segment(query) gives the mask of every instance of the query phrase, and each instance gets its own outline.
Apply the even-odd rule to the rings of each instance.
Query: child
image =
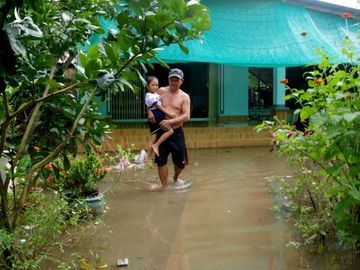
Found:
[[[156,93],[159,87],[158,79],[154,76],[149,76],[147,80],[147,87],[148,91],[145,96],[145,102],[148,109],[151,110],[154,116],[156,123],[149,123],[150,130],[151,134],[151,140],[149,144],[148,151],[148,160],[150,160],[152,152],[155,152],[156,155],[159,155],[159,145],[172,135],[174,132],[172,128],[171,128],[165,132],[157,139],[157,133],[160,129],[160,122],[165,119],[165,116],[169,118],[173,118],[176,116],[169,112],[161,105],[160,95]]]

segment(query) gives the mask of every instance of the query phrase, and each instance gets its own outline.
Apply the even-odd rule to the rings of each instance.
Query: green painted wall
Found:
[[[219,75],[222,76],[222,90],[220,87],[220,115],[229,116],[239,116],[248,115],[248,68],[246,67],[227,66],[223,66],[222,74]]]
[[[218,73],[218,65],[216,64],[209,64],[209,91],[208,114],[208,118],[210,123],[215,123],[217,118],[217,95],[218,89],[217,91],[218,79],[217,75]]]
[[[285,85],[279,82],[282,80],[286,78],[286,68],[284,67],[280,67],[278,68],[274,68],[273,71],[273,105],[279,107],[285,107]]]

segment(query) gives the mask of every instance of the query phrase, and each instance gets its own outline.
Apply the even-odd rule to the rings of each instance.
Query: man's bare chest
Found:
[[[173,110],[180,110],[182,103],[182,99],[181,95],[177,94],[179,95],[164,94],[161,98],[162,102],[162,105],[166,108],[170,108]]]

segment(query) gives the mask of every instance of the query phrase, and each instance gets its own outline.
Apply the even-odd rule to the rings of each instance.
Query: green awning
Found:
[[[343,46],[343,41],[346,35],[357,42],[358,28],[357,22],[351,19],[345,20],[341,15],[341,11],[336,15],[310,10],[304,7],[279,1],[266,1],[228,0],[224,1],[212,0],[202,0],[203,5],[209,6],[212,26],[209,32],[204,33],[202,40],[186,42],[186,46],[191,50],[187,56],[181,51],[177,45],[171,45],[159,53],[159,57],[167,62],[205,62],[256,67],[299,66],[316,63],[320,60],[315,52],[320,48],[326,50],[332,61],[338,63],[347,61],[340,53]]]

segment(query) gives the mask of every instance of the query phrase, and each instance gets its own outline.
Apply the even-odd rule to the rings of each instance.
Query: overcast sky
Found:
[[[320,0],[318,1],[327,2],[334,3],[336,4],[345,6],[353,8],[360,9],[360,1],[358,0]]]

